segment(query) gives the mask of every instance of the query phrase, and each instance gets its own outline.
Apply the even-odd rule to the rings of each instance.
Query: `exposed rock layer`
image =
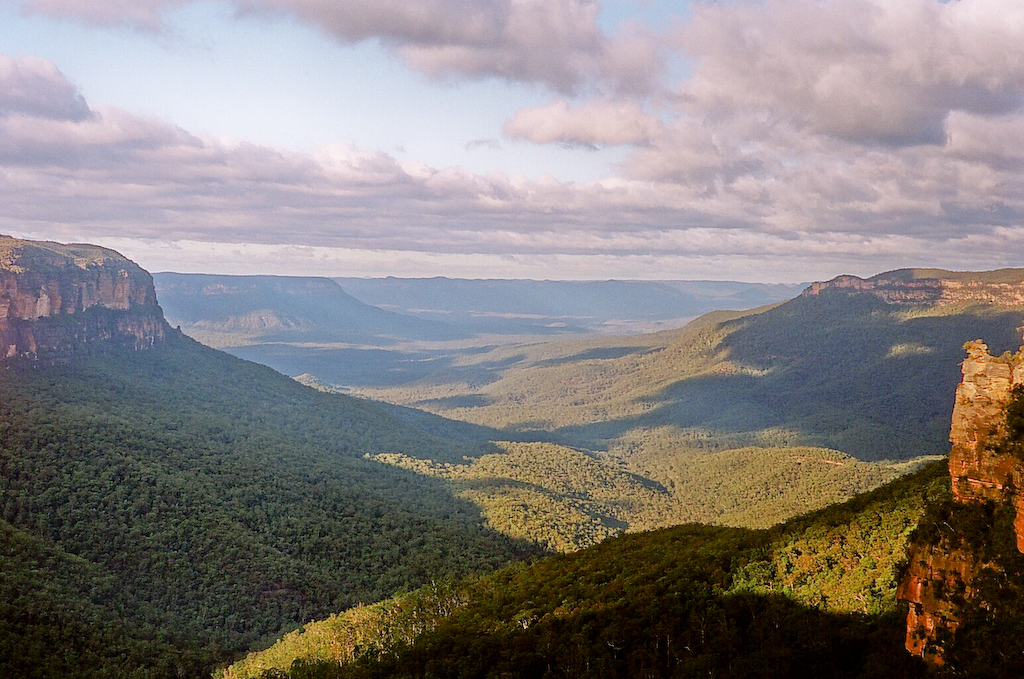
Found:
[[[1009,503],[1016,512],[1014,526],[1018,551],[1024,552],[1024,464],[998,444],[1006,437],[1006,406],[1011,400],[1013,387],[1024,383],[1024,351],[997,357],[990,356],[986,345],[979,340],[965,344],[968,356],[962,364],[963,380],[957,389],[950,434],[951,446],[949,465],[953,500],[964,504],[984,502]],[[996,567],[966,546],[953,547],[942,537],[936,544],[918,543],[911,546],[908,569],[897,591],[898,598],[909,602],[906,646],[911,653],[921,656],[934,665],[942,665],[942,649],[936,642],[945,633],[953,633],[958,625],[956,600],[960,597],[970,599],[975,593],[973,583],[981,569]]]
[[[115,344],[137,349],[151,347],[164,338],[168,328],[157,302],[152,277],[136,264],[113,251],[93,246],[26,241],[0,235],[0,360],[17,357],[62,360],[85,347],[98,344]]]
[[[941,649],[934,643],[942,631],[953,633],[959,624],[956,607],[948,597],[948,592],[962,592],[964,596],[971,596],[974,592],[970,584],[979,570],[985,565],[969,550],[948,548],[945,544],[932,545],[916,545],[911,554],[911,562],[897,589],[897,598],[910,603],[908,612],[906,646],[910,653],[922,657],[932,665],[942,665]]]
[[[1013,386],[1024,384],[1024,352],[995,358],[989,354],[986,345],[979,340],[964,345],[969,355],[962,364],[963,380],[957,390],[951,425],[950,439],[952,444],[949,463],[952,493],[955,500],[962,502],[994,501],[1012,503],[1016,510],[1015,530],[1018,550],[1024,553],[1024,492],[1024,464],[1014,456],[1000,451],[995,444],[1006,436],[1005,409],[1010,400]]]
[[[829,290],[837,290],[872,294],[890,304],[942,306],[964,306],[978,304],[992,304],[1006,306],[1024,306],[1024,269],[1007,269],[989,272],[957,272],[923,269],[905,269],[884,273],[867,279],[846,275],[824,282],[814,283],[803,292],[804,296],[815,296]]]
[[[1024,384],[1024,353],[992,357],[984,343],[976,340],[965,345],[968,355],[962,365],[963,379],[957,390],[950,431],[951,449],[949,463],[953,501],[965,504],[988,502],[1008,503],[1015,513],[1014,529],[1018,550],[1024,553],[1024,464],[999,444],[1006,436],[1005,411],[1015,385]],[[957,601],[969,600],[977,594],[974,584],[980,572],[997,566],[940,530],[931,543],[918,543],[911,546],[908,569],[898,591],[898,598],[909,602],[906,647],[935,666],[943,663],[941,640],[959,626]],[[903,269],[864,279],[854,276],[840,276],[830,281],[813,284],[803,292],[804,297],[835,293],[867,294],[895,306],[936,308],[987,305],[1024,308],[1024,269],[1008,269],[986,272],[956,272],[933,269]]]

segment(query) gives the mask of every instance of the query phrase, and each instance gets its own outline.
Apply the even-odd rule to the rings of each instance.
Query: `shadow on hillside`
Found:
[[[657,350],[647,346],[621,347],[595,348],[570,356],[549,359],[537,362],[534,367],[550,367],[588,360],[609,360],[621,358],[632,355],[641,356],[652,353]]]
[[[238,357],[268,366],[286,375],[314,374],[322,383],[355,388],[378,388],[412,386],[426,387],[451,383],[466,383],[474,388],[486,385],[499,379],[503,370],[526,357],[520,354],[494,361],[456,366],[457,361],[465,356],[494,349],[490,347],[466,349],[404,350],[377,348],[339,348],[280,343],[229,347],[223,350]]]
[[[291,673],[270,673],[267,678],[302,677],[380,679],[393,676],[480,676],[646,677],[659,678],[702,676],[767,679],[796,677],[881,679],[922,678],[928,676],[924,663],[908,654],[903,646],[905,627],[901,615],[874,616],[827,613],[800,604],[780,595],[708,594],[697,586],[657,600],[625,596],[575,611],[545,616],[532,624],[528,618],[522,625],[507,625],[498,611],[489,611],[487,601],[471,604],[468,615],[459,615],[397,652],[366,658],[349,667],[328,662],[293,665]],[[577,600],[567,592],[558,592],[569,601]],[[531,603],[543,610],[547,602]]]
[[[287,344],[258,344],[247,346],[224,348],[231,355],[268,366],[286,375],[314,374],[322,383],[352,387],[391,387],[402,386],[451,368],[456,353],[445,351],[404,351],[375,348],[343,348],[315,347]]]
[[[522,361],[526,358],[525,354],[516,354],[497,360],[475,363],[468,365],[453,365],[456,360],[462,358],[462,353],[458,352],[447,357],[448,362],[446,366],[412,382],[408,386],[427,387],[450,384],[465,384],[472,388],[478,388],[499,380],[504,370]]]

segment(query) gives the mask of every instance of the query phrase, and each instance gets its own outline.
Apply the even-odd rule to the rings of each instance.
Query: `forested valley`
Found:
[[[363,457],[397,450],[443,459],[487,448],[487,443],[452,434],[443,421],[432,422],[433,433],[402,420],[383,406],[309,389],[269,369],[237,359],[175,334],[159,347],[139,352],[99,351],[62,366],[14,362],[0,370],[0,510],[2,519],[0,675],[14,677],[200,677],[247,649],[306,621],[439,579],[488,570],[541,553],[540,548],[487,529],[475,505],[453,496],[442,482]]]

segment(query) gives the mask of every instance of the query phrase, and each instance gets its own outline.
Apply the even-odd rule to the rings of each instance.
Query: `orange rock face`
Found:
[[[1009,501],[1017,508],[1017,547],[1024,553],[1024,499],[1017,489],[1024,489],[1024,465],[1013,456],[999,452],[992,444],[1005,436],[1005,408],[1010,400],[1013,387],[1024,382],[1024,353],[996,358],[990,355],[985,344],[978,340],[964,345],[969,355],[962,364],[963,380],[957,390],[951,425],[951,447],[949,465],[953,497],[960,502],[995,501]]]
[[[963,380],[957,389],[950,434],[951,447],[949,465],[953,498],[960,503],[1008,502],[1016,509],[1015,530],[1018,550],[1024,553],[1024,464],[995,445],[1006,436],[1005,409],[1011,398],[1013,387],[1024,382],[1024,352],[1000,357],[991,356],[986,345],[979,340],[964,345],[968,355],[962,364]],[[952,591],[969,598],[975,593],[971,583],[981,569],[992,566],[966,548],[950,548],[943,540],[937,544],[916,544],[911,547],[907,571],[897,590],[897,598],[909,602],[906,648],[912,653],[921,656],[932,665],[942,665],[941,649],[935,642],[941,632],[953,632],[958,626],[956,608],[947,595]]]
[[[148,348],[164,338],[167,327],[157,302],[151,276],[131,261],[112,251],[92,246],[39,243],[0,236],[0,360],[16,357],[35,359],[63,357],[80,346],[100,342],[115,342],[137,349]]]
[[[896,592],[897,599],[909,602],[907,622],[906,647],[910,653],[923,657],[930,665],[939,666],[943,664],[941,649],[935,642],[940,631],[954,632],[959,624],[955,606],[944,594],[952,591],[961,592],[968,598],[974,593],[971,584],[979,570],[985,566],[972,552],[960,549],[947,549],[944,544],[918,547],[912,551],[908,569]]]

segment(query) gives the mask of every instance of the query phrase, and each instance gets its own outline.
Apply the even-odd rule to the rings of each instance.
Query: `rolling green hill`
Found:
[[[998,351],[1016,348],[1024,307],[975,306],[961,309],[935,309],[889,304],[871,295],[830,291],[729,319],[697,322],[683,329],[644,336],[587,342],[516,345],[465,358],[461,365],[402,388],[365,390],[360,393],[513,432],[539,434],[555,441],[592,448],[618,450],[627,457],[658,446],[696,452],[754,445],[808,445],[835,449],[864,460],[902,460],[925,454],[945,454],[949,414],[964,342],[984,335]]]
[[[1013,303],[1020,283],[1007,271],[987,275],[949,274],[958,287],[946,290],[934,279],[909,270],[862,281],[854,278],[778,305],[742,312],[715,312],[677,330],[646,335],[513,344],[470,354],[412,384],[355,391],[359,394],[417,408],[495,429],[510,442],[498,453],[461,462],[433,461],[393,455],[376,458],[445,480],[455,492],[481,506],[491,526],[563,551],[588,546],[606,535],[696,521],[747,527],[766,527],[791,516],[848,498],[948,452],[948,425],[964,342],[984,335],[997,352],[1017,347],[1024,306],[962,301],[963,296],[1001,295]],[[565,476],[581,480],[575,485],[560,481]]]
[[[946,453],[949,416],[964,342],[984,335],[998,352],[1017,347],[1024,308],[986,304],[947,307],[888,303],[876,295],[832,289],[765,309],[701,319],[682,329],[645,336],[507,346],[464,358],[460,364],[403,387],[358,390],[362,394],[506,431],[509,437],[527,437],[593,451],[669,489],[700,485],[708,455],[731,451],[812,447],[832,450],[868,463],[896,462]]]
[[[400,417],[388,407],[310,389],[264,367],[241,361],[174,333],[150,351],[95,351],[66,364],[11,362],[0,368],[0,500],[3,606],[0,628],[0,668],[7,676],[158,677],[196,676],[267,636],[330,612],[439,579],[493,568],[538,552],[486,528],[476,506],[454,496],[440,481],[367,459],[364,455],[402,451],[438,459],[485,453],[489,448],[430,416]]]
[[[949,478],[941,461],[859,497],[762,531],[691,525],[613,538],[589,549],[457,583],[438,584],[371,606],[354,609],[289,634],[268,650],[253,654],[224,671],[224,679],[291,677],[480,677],[489,676],[656,677],[701,676],[744,677],[924,677],[924,666],[904,650],[905,621],[895,599],[896,584],[909,537],[928,507],[949,498]]]

